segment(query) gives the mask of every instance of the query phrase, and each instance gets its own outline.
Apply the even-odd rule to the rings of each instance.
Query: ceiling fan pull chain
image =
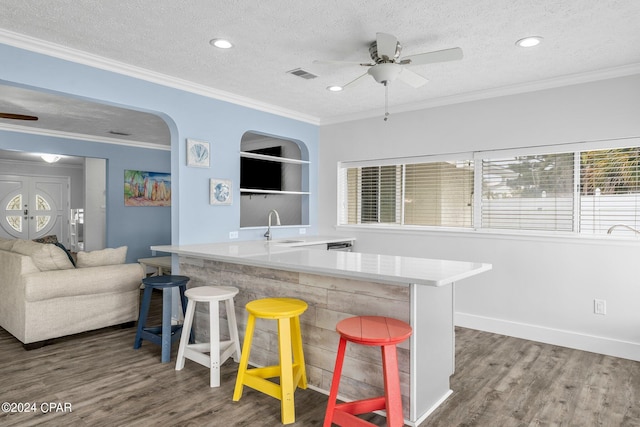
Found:
[[[388,119],[389,114],[388,109],[388,82],[386,82],[384,83],[385,89],[385,114],[384,121],[387,121]]]

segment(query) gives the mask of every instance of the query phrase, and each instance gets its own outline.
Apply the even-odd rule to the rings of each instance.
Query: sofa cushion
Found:
[[[54,301],[60,298],[76,298],[82,296],[96,296],[100,294],[118,294],[124,292],[138,291],[137,301],[139,297],[139,289],[144,272],[140,264],[136,263],[86,268],[77,268],[72,270],[30,273],[23,276],[24,286],[24,298],[26,302],[49,301],[52,307],[62,307],[72,303],[70,302]],[[86,312],[84,317],[90,317],[102,314]],[[60,316],[66,316],[61,311]]]
[[[66,253],[56,245],[38,243],[27,240],[16,240],[13,245],[11,251],[20,254],[30,256],[34,263],[40,271],[73,269],[74,267],[70,261]]]
[[[118,248],[109,248],[87,252],[81,251],[77,253],[77,260],[76,264],[78,268],[102,266],[121,264],[125,263],[128,246],[123,246]]]
[[[0,237],[0,250],[4,250],[11,251],[14,244],[16,240],[14,239],[7,239]]]

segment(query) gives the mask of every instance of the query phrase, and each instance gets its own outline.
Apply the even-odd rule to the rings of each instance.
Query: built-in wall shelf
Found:
[[[276,162],[298,164],[308,164],[311,162],[304,160],[289,158],[273,156],[268,155],[249,152],[245,152],[241,151],[239,156],[246,158],[260,159],[263,160]]]
[[[286,191],[270,190],[256,189],[244,188],[240,188],[240,192],[242,193],[265,194],[275,194],[302,195],[309,195],[310,193],[311,192],[299,191]]]

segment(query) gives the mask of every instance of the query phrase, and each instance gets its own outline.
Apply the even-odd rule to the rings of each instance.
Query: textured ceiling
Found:
[[[427,77],[431,82],[416,90],[399,81],[391,84],[389,90],[389,112],[406,110],[438,100],[483,93],[562,78],[630,67],[637,73],[640,62],[640,1],[636,0],[455,0],[408,0],[392,2],[388,0],[347,0],[318,2],[287,0],[217,2],[209,0],[196,0],[177,2],[150,0],[112,0],[101,2],[70,0],[0,0],[0,29],[31,37],[246,98],[323,123],[383,113],[384,88],[369,77],[360,85],[340,93],[327,92],[328,85],[347,83],[367,70],[356,65],[337,65],[315,64],[314,59],[369,62],[368,47],[378,31],[396,35],[403,46],[402,56],[455,47],[463,48],[464,60],[412,67],[412,71]],[[515,46],[515,41],[530,34],[544,37],[544,42],[535,48],[523,49]],[[234,43],[234,49],[224,51],[213,48],[208,41],[215,37],[226,37]],[[317,79],[305,80],[285,72],[299,67],[317,75]]]

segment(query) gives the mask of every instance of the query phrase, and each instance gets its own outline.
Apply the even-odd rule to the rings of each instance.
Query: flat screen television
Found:
[[[240,174],[240,187],[244,189],[253,189],[282,191],[282,163],[246,157],[241,157]],[[281,157],[282,146],[279,146],[265,148],[247,151],[249,153],[261,154],[276,157]]]

